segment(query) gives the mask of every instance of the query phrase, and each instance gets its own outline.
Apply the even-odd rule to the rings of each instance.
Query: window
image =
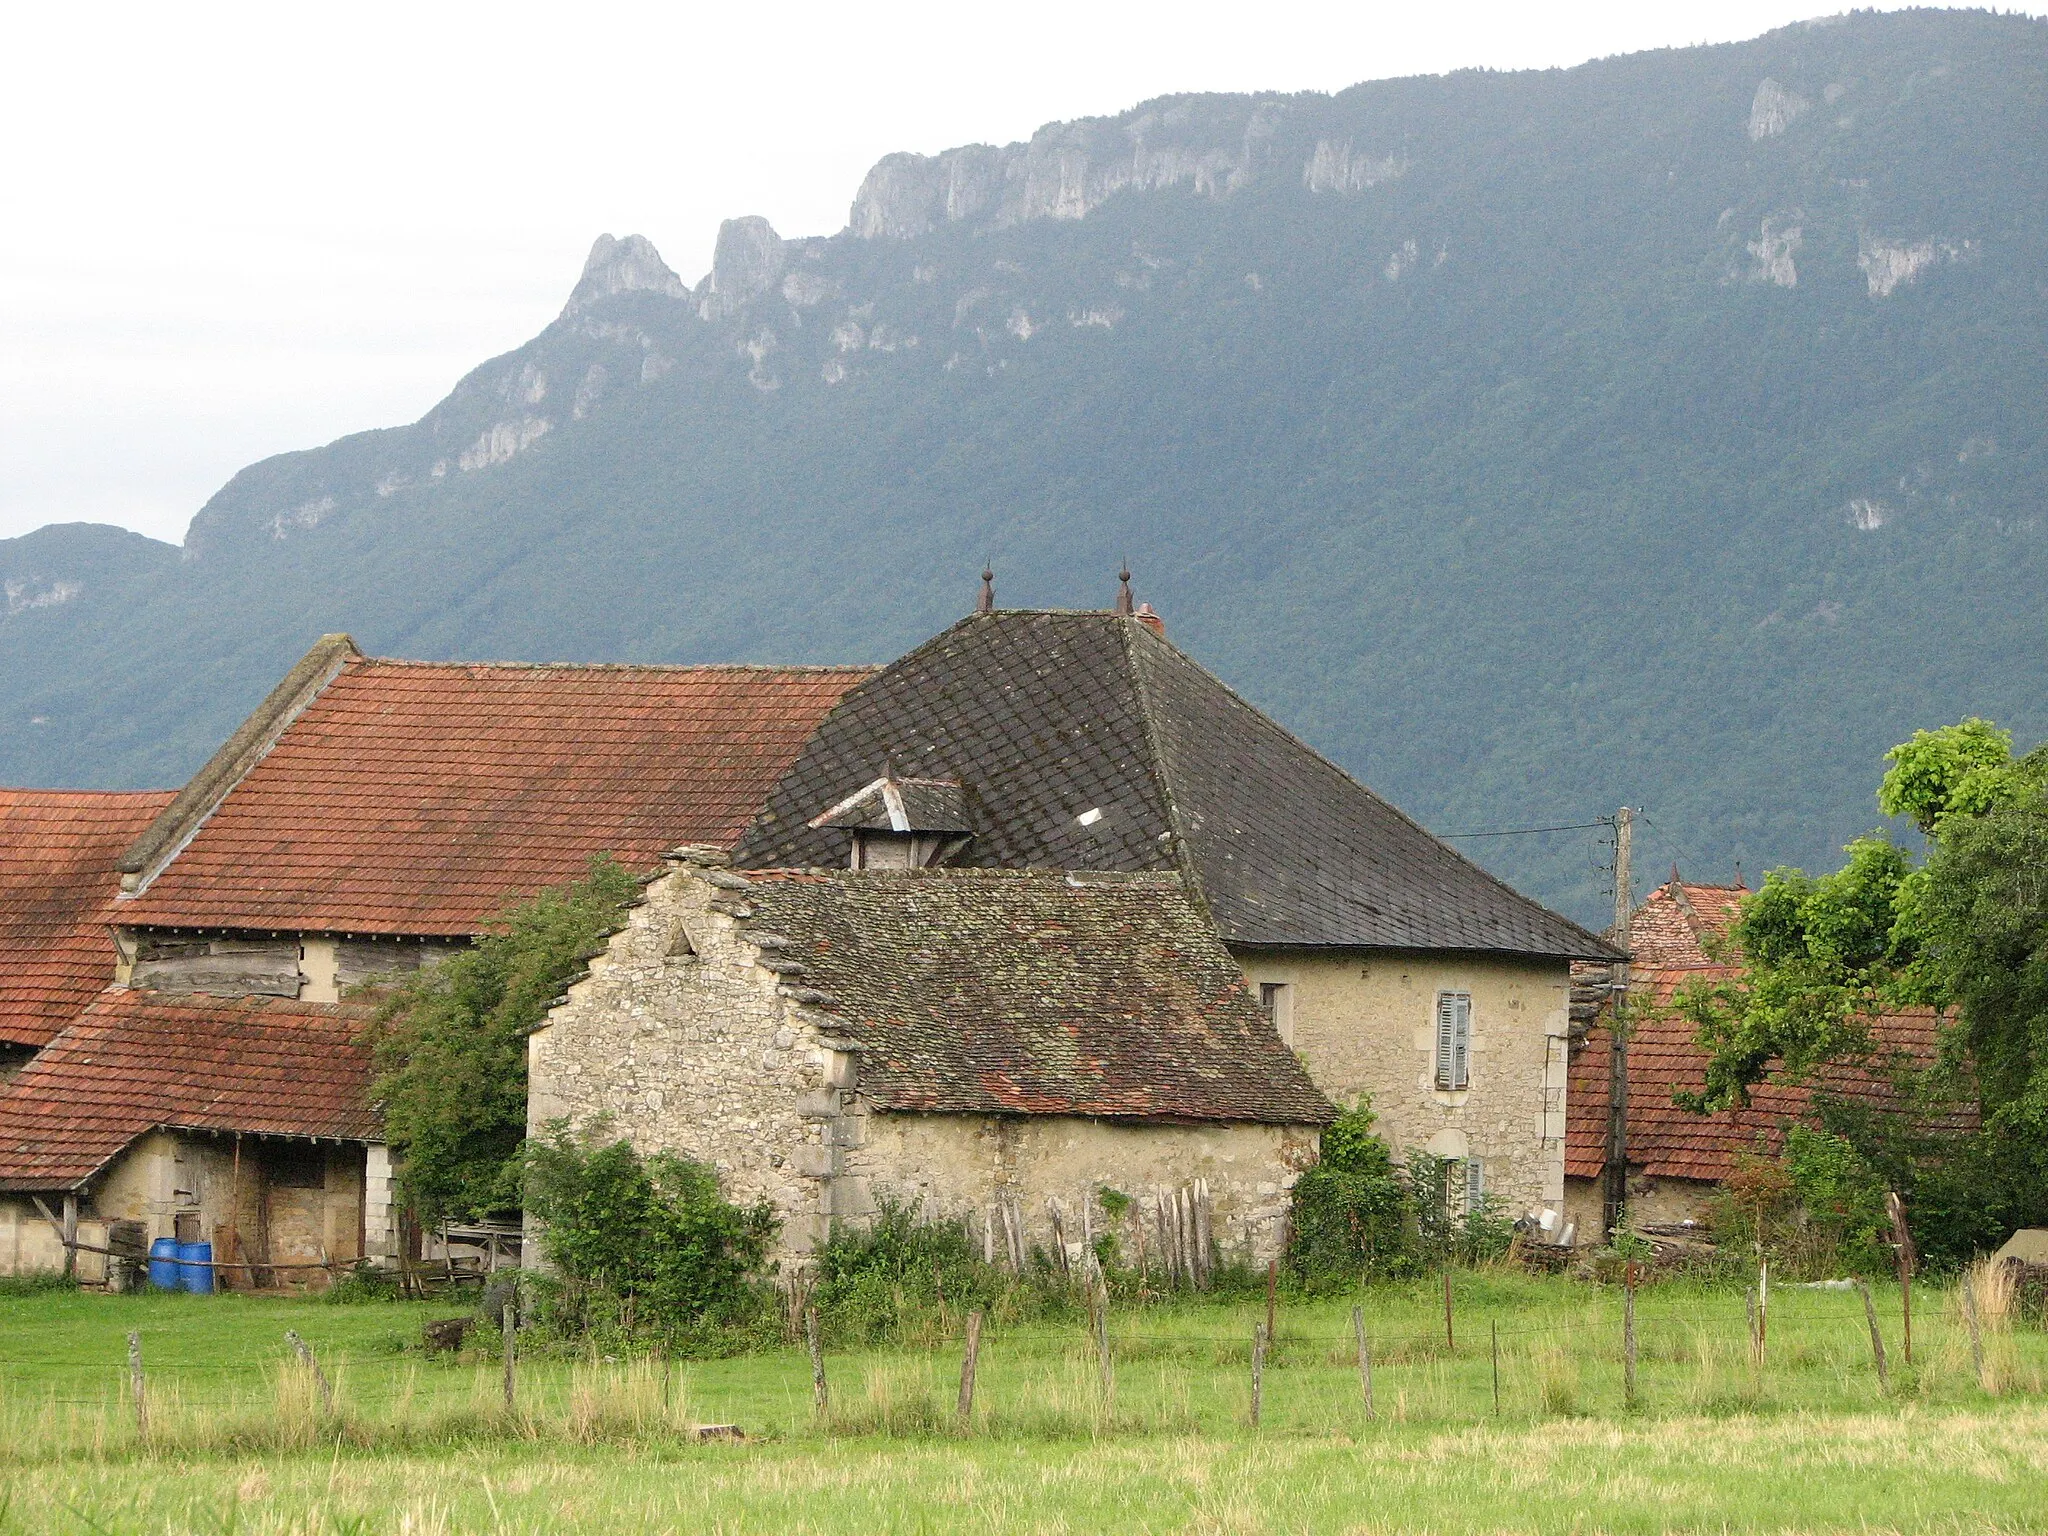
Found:
[[[1293,1030],[1291,1012],[1291,985],[1284,983],[1262,982],[1259,986],[1259,1005],[1283,1042],[1291,1046],[1293,1042]]]
[[[1483,1160],[1476,1158],[1464,1160],[1464,1195],[1463,1204],[1465,1214],[1470,1215],[1482,1209],[1485,1197],[1485,1166]]]
[[[1470,1057],[1471,999],[1467,993],[1444,992],[1438,995],[1435,1064],[1435,1086],[1440,1091],[1462,1090],[1469,1087]]]

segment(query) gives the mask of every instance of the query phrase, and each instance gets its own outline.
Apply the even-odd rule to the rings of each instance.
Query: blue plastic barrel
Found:
[[[177,1262],[178,1246],[174,1238],[164,1237],[154,1241],[149,1249],[148,1278],[152,1287],[164,1290],[178,1290],[181,1286],[181,1270]]]
[[[212,1246],[207,1242],[175,1244],[175,1250],[182,1289],[194,1294],[211,1294],[214,1289],[214,1272],[211,1266]]]

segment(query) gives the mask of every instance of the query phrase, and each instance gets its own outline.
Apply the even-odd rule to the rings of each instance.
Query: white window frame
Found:
[[[1436,1000],[1434,1080],[1437,1091],[1444,1092],[1464,1091],[1470,1088],[1472,998],[1468,991],[1440,991]]]

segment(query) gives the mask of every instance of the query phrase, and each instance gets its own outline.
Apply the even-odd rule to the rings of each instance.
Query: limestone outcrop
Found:
[[[619,240],[606,232],[595,241],[580,277],[562,313],[562,319],[573,317],[593,302],[627,292],[646,291],[682,298],[689,293],[679,276],[666,264],[653,244],[643,236],[634,234]]]

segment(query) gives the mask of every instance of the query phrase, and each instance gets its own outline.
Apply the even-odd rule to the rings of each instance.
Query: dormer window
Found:
[[[848,866],[854,869],[915,869],[944,863],[962,849],[972,835],[961,787],[957,780],[901,778],[886,773],[811,820],[811,827],[844,829],[852,834]]]

